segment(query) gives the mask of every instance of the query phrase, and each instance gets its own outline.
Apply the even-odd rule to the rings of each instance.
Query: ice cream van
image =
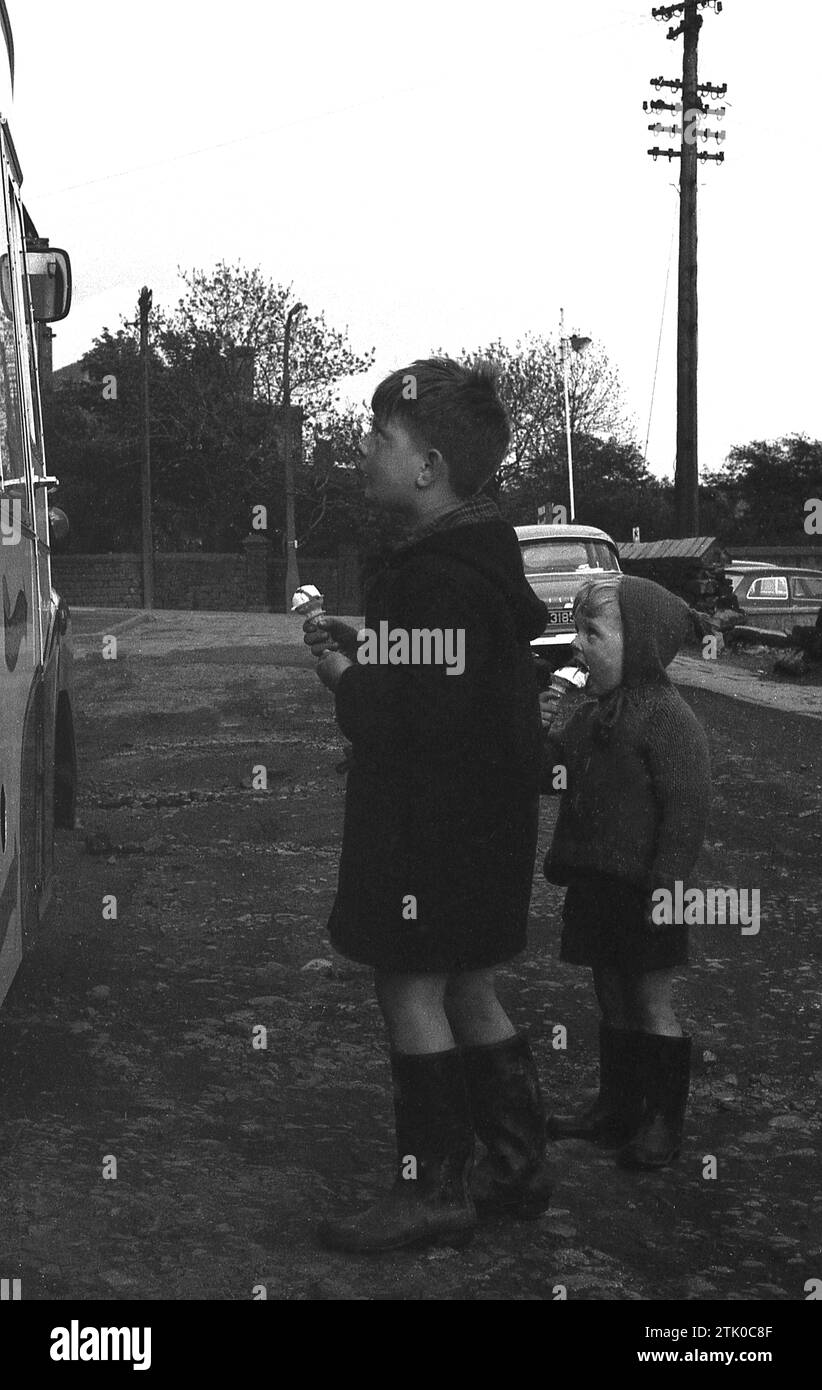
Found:
[[[43,918],[52,892],[54,827],[74,825],[76,766],[72,710],[70,624],[68,608],[51,586],[50,544],[68,528],[65,515],[49,505],[49,493],[58,483],[48,472],[44,449],[40,394],[41,359],[50,364],[48,323],[64,318],[70,306],[71,276],[68,256],[39,235],[21,197],[23,171],[12,134],[11,101],[14,76],[14,47],[5,0],[0,0],[0,164],[2,179],[0,226],[0,589],[2,593],[2,634],[0,638],[0,1003],[4,999],[26,949]]]

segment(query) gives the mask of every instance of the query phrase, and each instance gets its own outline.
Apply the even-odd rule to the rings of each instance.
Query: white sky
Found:
[[[78,358],[106,324],[114,331],[145,283],[170,307],[182,292],[177,266],[209,268],[221,259],[259,267],[350,334],[354,348],[377,347],[377,366],[353,393],[360,400],[386,372],[440,344],[452,353],[529,332],[556,333],[562,304],[568,329],[597,338],[620,371],[641,446],[645,440],[665,280],[678,201],[679,160],[652,162],[645,150],[670,140],[649,134],[642,100],[679,98],[650,88],[651,76],[681,77],[682,39],[670,43],[647,5],[608,0],[511,0],[493,5],[472,0],[295,0],[287,6],[262,0],[117,0],[9,0],[17,57],[12,129],[25,174],[24,195],[39,231],[71,253],[76,293],[70,318],[56,327],[55,366]],[[700,165],[700,455],[703,468],[719,466],[732,444],[798,431],[822,438],[820,236],[820,7],[812,0],[727,0],[721,16],[705,9],[700,45],[700,81],[728,82],[725,163]],[[649,452],[654,473],[671,473],[675,456],[676,254],[674,250]]]

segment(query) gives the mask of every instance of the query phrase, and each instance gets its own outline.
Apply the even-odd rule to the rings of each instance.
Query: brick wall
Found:
[[[95,555],[66,555],[52,554],[52,581],[59,594],[66,599],[70,606],[113,607],[141,607],[141,568],[139,555],[126,554],[105,556]]]
[[[218,611],[285,611],[285,561],[271,557],[269,542],[251,536],[243,545],[243,553],[157,553],[155,557],[155,608]],[[140,554],[78,555],[56,553],[52,557],[53,585],[72,607],[140,608],[142,604],[142,563]],[[325,594],[327,611],[356,615],[361,612],[358,557],[355,551],[342,549],[336,559],[300,560],[300,581],[313,583]]]

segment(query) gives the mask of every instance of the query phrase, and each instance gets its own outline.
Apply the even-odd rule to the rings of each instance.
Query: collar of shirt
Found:
[[[442,531],[493,520],[501,520],[501,514],[497,505],[487,494],[479,493],[466,499],[458,506],[414,528],[397,548],[405,548],[432,534]]]

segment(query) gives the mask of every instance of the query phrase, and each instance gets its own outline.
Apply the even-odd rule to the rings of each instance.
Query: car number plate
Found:
[[[574,621],[572,610],[555,610],[548,613],[548,626],[572,626]]]

